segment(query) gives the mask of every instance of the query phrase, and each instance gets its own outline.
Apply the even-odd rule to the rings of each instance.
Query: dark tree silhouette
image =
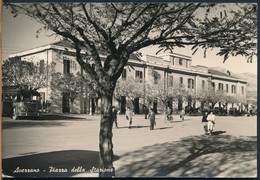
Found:
[[[117,80],[120,76],[129,58],[130,54],[143,48],[152,45],[159,45],[162,50],[189,45],[193,46],[194,53],[200,48],[206,49],[213,48],[220,48],[219,55],[224,56],[224,62],[231,55],[245,55],[250,62],[256,50],[256,39],[257,4],[238,4],[231,8],[230,5],[216,4],[192,3],[43,3],[37,3],[33,4],[28,3],[24,4],[5,4],[11,8],[14,15],[24,14],[34,19],[43,24],[43,29],[51,30],[56,34],[68,39],[75,48],[78,62],[83,69],[93,80],[101,100],[101,110],[100,133],[99,137],[100,156],[99,167],[102,169],[114,169],[113,164],[113,155],[112,132],[111,114],[113,93]],[[100,176],[111,176],[111,173],[100,173]],[[93,70],[92,65],[93,63],[95,67]]]

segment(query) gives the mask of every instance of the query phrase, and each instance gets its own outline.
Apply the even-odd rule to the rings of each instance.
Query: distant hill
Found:
[[[250,91],[257,91],[257,76],[256,74],[248,73],[243,73],[239,74],[236,74],[235,77],[237,77],[241,79],[245,79],[243,80],[247,81],[247,90]]]

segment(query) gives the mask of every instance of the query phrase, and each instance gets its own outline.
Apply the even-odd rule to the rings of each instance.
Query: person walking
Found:
[[[146,120],[149,113],[149,111],[147,107],[148,106],[144,106],[144,110],[145,118]]]
[[[112,127],[115,123],[115,127],[118,128],[117,117],[118,111],[113,105],[112,110],[112,119],[113,123],[112,121]]]
[[[129,107],[127,107],[126,114],[126,119],[128,122],[128,127],[130,130],[132,123],[132,119],[134,115],[134,112],[132,110],[131,111]]]
[[[208,124],[208,129],[209,135],[213,135],[212,134],[215,124],[215,116],[212,111],[211,111],[209,115],[207,116]]]
[[[186,110],[181,110],[180,115],[181,120],[184,121],[185,111]]]
[[[172,122],[173,120],[172,113],[172,109],[169,107],[167,107],[166,113],[166,117],[167,121],[168,121]]]
[[[205,111],[202,117],[202,122],[205,133],[206,134],[208,134],[208,120],[207,119],[208,113],[209,112]]]
[[[154,130],[155,122],[156,124],[155,119],[155,114],[152,108],[150,108],[150,111],[148,117],[150,121],[150,130]]]

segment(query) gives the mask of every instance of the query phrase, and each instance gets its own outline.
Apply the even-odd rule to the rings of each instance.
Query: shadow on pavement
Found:
[[[41,115],[43,116],[35,117],[19,117],[17,120],[17,121],[25,119],[28,120],[84,120],[87,118],[76,117],[68,115],[69,116],[59,115]]]
[[[131,126],[130,129],[141,128],[148,128],[150,126]],[[123,129],[124,128],[128,129],[128,126],[122,126],[124,127],[119,127],[119,129]]]
[[[191,121],[193,119],[186,119],[184,120],[174,120],[173,123],[178,123],[187,121]]]
[[[213,130],[212,135],[218,135],[226,133],[226,131],[214,131]]]
[[[89,119],[77,117],[70,116],[54,115],[42,115],[44,116],[36,117],[19,117],[19,119],[15,120],[10,119],[10,120],[5,121],[4,119],[2,122],[2,128],[5,129],[16,128],[34,127],[46,127],[61,126],[65,126],[64,120],[65,121],[93,121],[96,119]]]
[[[189,137],[181,139],[181,141],[169,142],[161,144],[145,147],[136,151],[123,154],[117,162],[121,166],[117,168],[115,165],[116,171],[116,175],[119,177],[192,177],[256,177],[257,173],[257,165],[256,161],[257,157],[257,137],[236,137],[228,135],[212,136],[207,136],[203,135],[201,136]]]
[[[2,129],[19,128],[36,127],[48,127],[61,126],[65,126],[65,123],[63,122],[50,121],[48,122],[30,121],[27,121],[19,123],[15,121],[11,121],[13,122],[3,122],[2,125]]]
[[[90,173],[90,171],[93,167],[98,168],[99,152],[95,151],[75,150],[69,150],[67,151],[59,151],[30,155],[5,159],[2,160],[3,173],[6,175],[21,178],[28,177],[26,178],[39,177],[70,177],[76,175],[80,173]],[[28,170],[34,169],[37,171],[39,168],[39,172],[34,172],[30,173],[22,172],[21,173],[22,169],[30,169]],[[118,160],[118,156],[114,156],[114,161]],[[79,172],[72,171],[73,168]],[[18,167],[20,170],[15,171]],[[61,172],[54,172],[56,171],[63,171]]]
[[[154,130],[160,130],[174,128],[172,127],[163,127],[159,128],[155,128]]]

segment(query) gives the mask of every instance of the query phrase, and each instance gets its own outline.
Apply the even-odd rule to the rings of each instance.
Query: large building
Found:
[[[202,102],[195,98],[187,98],[188,94],[192,94],[192,96],[197,97],[201,96],[200,92],[206,92],[210,87],[212,91],[221,91],[227,96],[240,100],[240,103],[226,103],[226,109],[235,108],[242,110],[244,109],[243,100],[246,99],[246,88],[247,82],[232,76],[232,75],[228,70],[227,72],[219,71],[200,65],[192,66],[192,58],[189,56],[173,53],[167,53],[156,56],[144,55],[141,59],[134,55],[132,55],[120,78],[121,81],[126,81],[131,78],[137,80],[142,86],[143,94],[139,97],[135,97],[134,103],[132,105],[136,113],[142,113],[143,105],[148,105],[148,84],[152,85],[161,83],[161,89],[166,93],[178,86],[185,90],[186,94],[180,94],[179,90],[176,90],[179,98],[173,98],[168,104],[175,112],[189,107],[198,108],[202,106]],[[19,57],[23,60],[38,62],[43,61],[49,64],[51,63],[55,63],[55,71],[62,73],[84,73],[76,60],[75,54],[75,50],[62,42],[58,42],[11,55],[10,57]],[[67,94],[53,89],[50,84],[47,88],[38,89],[42,96],[42,101],[50,104],[50,108],[51,113],[81,113],[91,114],[99,112],[100,105],[100,101],[96,94],[88,91],[88,88],[82,86],[82,92],[77,96],[73,106],[73,112]],[[131,105],[130,101],[126,95],[122,95],[119,102],[115,101],[114,105],[118,106],[123,114],[127,105]],[[156,110],[159,113],[163,111],[165,105],[161,102],[159,98],[154,98],[153,102],[148,106],[153,106]],[[216,108],[221,106],[221,102],[214,104]],[[50,82],[51,78],[46,79],[46,81]]]

